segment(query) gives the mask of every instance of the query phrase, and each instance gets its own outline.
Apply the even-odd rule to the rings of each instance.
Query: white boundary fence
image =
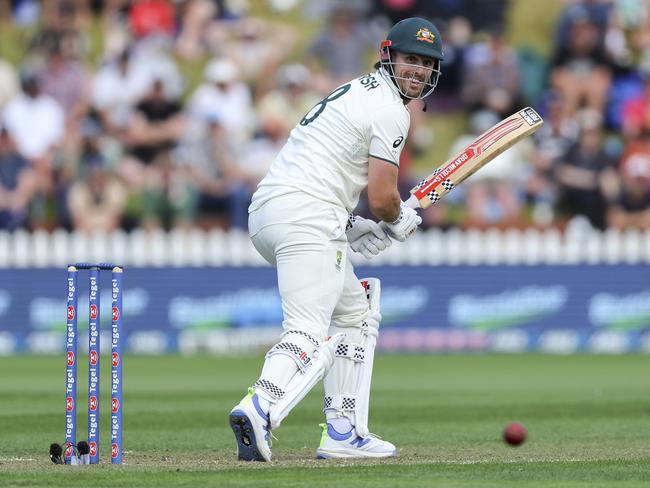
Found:
[[[650,231],[627,230],[621,231],[612,229],[602,232],[575,226],[562,233],[556,229],[542,230],[460,230],[419,232],[405,243],[394,243],[388,250],[370,261],[351,253],[353,262],[359,265],[456,265],[623,264],[650,264]],[[251,244],[247,233],[240,231],[204,231],[193,229],[167,232],[138,230],[130,233],[121,232],[87,234],[58,230],[53,232],[35,231],[0,232],[0,268],[27,268],[62,267],[71,262],[117,262],[127,266],[175,267],[186,266],[263,266],[267,265]]]

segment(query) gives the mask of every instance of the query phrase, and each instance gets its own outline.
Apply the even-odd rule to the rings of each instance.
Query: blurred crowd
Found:
[[[650,0],[553,0],[560,6],[548,39],[550,56],[525,45],[515,46],[508,37],[511,2],[504,0],[94,0],[0,0],[0,28],[19,32],[24,45],[0,46],[0,229],[66,228],[75,230],[194,227],[246,228],[249,198],[298,119],[339,84],[367,72],[374,63],[379,42],[395,20],[418,14],[432,19],[442,32],[446,57],[441,78],[424,111],[413,102],[411,134],[401,162],[402,195],[423,176],[414,161],[437,141],[432,136],[432,120],[462,120],[448,155],[453,155],[491,125],[528,104],[537,109],[547,122],[536,135],[509,150],[424,214],[425,227],[560,227],[576,219],[595,228],[650,228]],[[19,52],[19,60],[9,61],[7,53]]]

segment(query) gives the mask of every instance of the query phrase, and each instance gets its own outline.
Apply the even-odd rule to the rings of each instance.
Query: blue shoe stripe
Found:
[[[268,423],[268,415],[264,412],[259,403],[259,399],[257,394],[252,395],[252,401],[255,408],[258,414]]]
[[[328,436],[334,440],[341,441],[349,439],[352,435],[352,430],[346,433],[340,433],[334,429],[334,428],[328,421],[327,426],[327,432]]]
[[[352,441],[350,443],[351,445],[355,445],[356,443],[356,447],[360,448],[364,446],[366,444],[370,442],[371,438],[367,437],[368,438],[357,437]]]

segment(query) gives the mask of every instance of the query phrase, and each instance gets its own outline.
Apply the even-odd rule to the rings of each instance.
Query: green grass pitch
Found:
[[[419,487],[650,487],[650,370],[647,356],[443,355],[380,355],[376,358],[370,421],[371,430],[397,445],[399,453],[396,459],[368,461],[317,461],[314,457],[320,434],[322,389],[317,388],[290,415],[276,433],[273,463],[247,463],[235,461],[234,439],[227,424],[227,413],[259,373],[262,357],[126,357],[124,369],[124,465],[115,467],[107,463],[109,439],[109,380],[107,359],[102,366],[102,463],[98,466],[54,466],[47,457],[49,443],[64,441],[64,357],[36,357],[0,358],[0,486],[100,486],[123,487],[149,486],[364,487],[390,486]],[[527,441],[518,449],[505,445],[500,438],[503,427],[512,420],[522,422],[530,432]],[[85,406],[86,368],[80,366],[79,403]],[[85,438],[86,411],[79,408],[79,438]]]

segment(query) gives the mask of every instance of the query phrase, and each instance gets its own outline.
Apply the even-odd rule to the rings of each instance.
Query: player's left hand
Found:
[[[378,223],[358,216],[350,215],[346,232],[349,244],[353,251],[362,254],[365,258],[370,259],[389,247],[392,243],[391,239]]]
[[[414,234],[418,226],[422,223],[422,219],[412,207],[408,206],[405,202],[401,202],[400,207],[400,215],[394,222],[390,223],[386,222],[386,226],[390,237],[399,241],[404,242],[408,238]]]

